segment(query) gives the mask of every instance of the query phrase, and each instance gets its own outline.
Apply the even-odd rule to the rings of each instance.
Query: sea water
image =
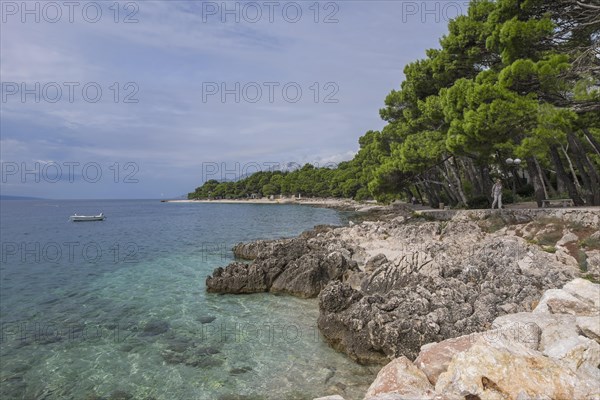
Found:
[[[328,347],[316,328],[318,301],[271,294],[225,295],[205,293],[205,278],[217,267],[233,261],[232,247],[236,242],[294,236],[318,224],[343,224],[345,216],[333,210],[294,205],[167,203],[151,200],[107,201],[10,200],[0,202],[1,253],[0,276],[0,398],[5,399],[271,399],[310,399],[326,394],[343,393],[347,399],[361,398],[377,370],[360,366]],[[68,222],[71,214],[87,215],[101,213],[108,217],[102,222]]]

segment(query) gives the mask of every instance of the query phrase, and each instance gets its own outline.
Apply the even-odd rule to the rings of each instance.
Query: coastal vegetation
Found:
[[[210,179],[187,196],[192,199],[219,198],[246,198],[252,195],[292,195],[353,198],[359,200],[373,198],[382,202],[413,198],[436,207],[440,202],[453,206],[477,208],[488,205],[493,180],[499,177],[504,183],[506,203],[526,199],[535,200],[540,207],[544,199],[565,197],[573,199],[575,205],[600,205],[600,5],[570,0],[473,0],[466,14],[449,21],[447,34],[440,39],[440,48],[426,50],[426,57],[408,64],[404,69],[405,78],[399,89],[389,92],[379,116],[388,123],[381,131],[367,131],[359,140],[360,149],[353,159],[331,168],[306,165],[293,171],[262,171],[236,181],[221,182]]]

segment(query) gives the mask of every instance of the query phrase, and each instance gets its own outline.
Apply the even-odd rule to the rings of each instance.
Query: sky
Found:
[[[439,39],[447,30],[447,21],[468,8],[465,1],[178,1],[0,1],[0,128],[1,194],[65,199],[140,198],[173,198],[186,194],[209,179],[235,179],[255,171],[277,167],[290,169],[308,162],[320,166],[351,159],[358,149],[358,138],[369,130],[380,130],[385,124],[378,116],[388,92],[401,86],[404,65],[423,57],[426,49],[439,47]]]

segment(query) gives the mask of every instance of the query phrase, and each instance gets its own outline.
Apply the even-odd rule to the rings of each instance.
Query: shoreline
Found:
[[[258,199],[245,199],[241,200],[231,199],[207,200],[180,199],[170,200],[161,200],[161,202],[170,203],[188,203],[211,204],[258,204],[281,205],[304,205],[316,207],[330,208],[345,211],[352,211],[363,212],[372,211],[391,210],[394,206],[382,205],[373,201],[361,202],[351,199],[325,198],[303,198],[299,199],[293,198],[270,199],[266,198],[260,198]]]
[[[564,211],[600,211],[600,206],[585,206],[553,207],[543,208],[537,207],[536,202],[523,202],[505,205],[502,210],[487,208],[479,208],[467,209],[469,208],[443,209],[433,208],[419,204],[415,205],[405,202],[399,201],[389,204],[380,204],[373,200],[367,201],[359,201],[348,198],[304,198],[298,199],[294,198],[270,199],[264,197],[255,199],[228,199],[208,200],[182,199],[160,200],[160,202],[169,203],[194,203],[239,204],[304,205],[344,210],[345,211],[357,211],[361,212],[372,211],[393,211],[398,208],[402,208],[409,209],[418,213],[429,214],[439,214],[454,215],[458,213],[481,212],[485,211],[492,212],[534,212],[538,213]]]
[[[600,359],[600,302],[594,300],[600,293],[600,208],[582,208],[482,210],[416,210],[397,204],[390,206],[371,206],[385,211],[386,218],[352,223],[345,227],[319,226],[294,238],[240,243],[233,248],[238,261],[217,269],[207,279],[208,292],[237,294],[263,292],[282,293],[302,298],[319,298],[320,315],[317,322],[321,334],[331,346],[359,364],[384,366],[365,395],[365,399],[374,400],[381,395],[440,400],[448,393],[458,394],[465,385],[493,376],[514,399],[521,385],[531,376],[530,393],[544,394],[569,393],[571,398],[595,398],[596,393],[590,384],[599,376],[591,360]],[[528,357],[554,371],[553,380],[569,379],[568,385],[545,385],[530,367],[524,366],[516,372],[522,380],[516,386],[504,372],[513,363],[521,363],[523,357]],[[333,388],[316,400],[349,400],[343,389]],[[340,202],[320,199],[294,203],[329,207]],[[485,399],[487,394],[472,385],[471,395]],[[575,388],[591,388],[582,397]],[[398,330],[408,333],[398,342]],[[224,200],[220,203],[238,203],[243,201]],[[484,354],[494,358],[480,362]],[[586,261],[582,268],[582,253]]]

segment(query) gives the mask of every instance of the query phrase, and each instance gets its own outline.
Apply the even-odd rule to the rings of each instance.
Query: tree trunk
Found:
[[[600,177],[596,169],[587,156],[579,139],[571,132],[567,134],[567,138],[575,156],[575,162],[582,178],[586,191],[590,193],[591,197],[591,205],[600,205]]]
[[[578,192],[581,190],[581,186],[579,182],[579,180],[575,171],[571,160],[568,154],[566,149],[561,145],[561,149],[569,165],[569,169],[571,173],[573,180],[573,181]]]
[[[554,165],[555,165],[557,175],[557,179],[560,179],[565,185],[570,198],[573,199],[575,205],[580,206],[585,205],[577,190],[573,182],[569,178],[565,171],[556,145],[551,145],[549,149],[550,149],[550,155]]]
[[[432,208],[439,208],[439,204],[441,200],[439,195],[437,191],[438,190],[434,188],[429,184],[427,184],[428,191],[429,195],[429,203]]]
[[[578,148],[576,141],[572,133],[568,133],[567,138],[570,149],[574,157],[575,164],[582,180],[584,186],[586,190],[591,190],[590,184],[591,185],[589,177],[585,170],[581,155]]]
[[[599,156],[600,154],[600,144],[591,134],[587,128],[582,128],[584,135],[594,150]]]
[[[489,169],[486,167],[482,166],[480,167],[480,171],[482,178],[483,192],[486,196],[491,204],[492,204],[493,198],[491,194],[491,180],[489,174]]]
[[[437,208],[437,204],[439,203],[439,197],[437,197],[436,193],[432,190],[431,185],[427,182],[427,176],[425,176],[426,179],[422,180],[423,188],[427,196],[427,199],[430,207],[435,208]]]
[[[465,171],[469,180],[473,185],[473,196],[480,196],[484,195],[483,184],[480,173],[476,169],[471,159],[464,157],[461,160]]]
[[[545,172],[544,174],[544,172],[539,165],[539,161],[538,164],[539,171],[543,179],[544,187],[546,191],[546,197],[549,198],[553,197],[557,197],[557,190],[555,190],[549,178]]]
[[[450,200],[453,205],[460,203],[460,199],[454,186],[450,178],[444,170],[444,169],[438,166],[437,168],[445,181],[442,185],[443,190],[448,196]]]
[[[424,205],[424,201],[420,190],[419,189],[419,184],[418,182],[414,185],[420,204],[423,205]]]
[[[458,194],[463,205],[466,206],[468,200],[465,194],[462,186],[462,182],[460,178],[460,174],[457,168],[456,162],[457,162],[453,156],[452,160],[447,160],[449,174],[452,176],[455,183]]]
[[[537,172],[540,178],[542,187],[543,189],[544,196],[545,198],[549,198],[546,182],[547,179],[537,159],[538,158],[533,157],[534,160]]]
[[[542,179],[539,173],[537,163],[535,157],[531,156],[526,157],[527,167],[528,173],[533,184],[536,201],[538,207],[542,207],[542,203],[546,196],[543,184]]]
[[[446,194],[448,198],[449,198],[451,202],[450,204],[454,205],[457,204],[457,200],[454,196],[454,194],[450,187],[445,185],[441,185],[442,189]]]
[[[557,185],[556,184],[556,189],[558,193],[563,193],[568,192],[567,188],[566,187],[566,183],[561,176],[557,173],[556,179]]]
[[[414,196],[413,192],[412,191],[409,186],[405,186],[403,189],[407,197],[407,202],[412,203],[412,199]]]

